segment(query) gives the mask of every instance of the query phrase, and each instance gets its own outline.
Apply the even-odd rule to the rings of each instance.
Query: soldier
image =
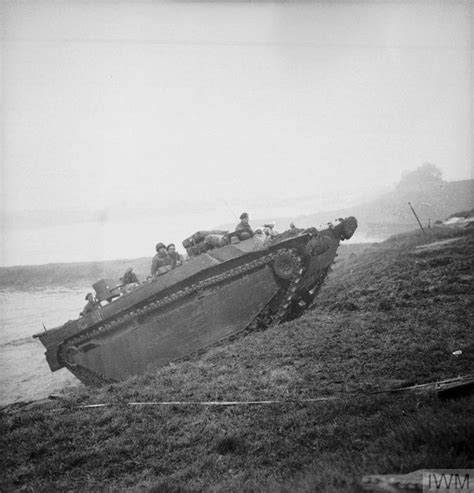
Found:
[[[172,243],[168,245],[167,250],[169,256],[171,260],[171,269],[173,269],[183,264],[183,257],[176,251],[176,247],[174,243]]]
[[[265,236],[265,238],[264,242],[267,243],[273,239],[274,237],[278,235],[278,234],[274,229],[275,225],[274,221],[270,223],[264,224],[263,228],[263,232]]]
[[[83,310],[80,314],[80,316],[83,316],[93,311],[100,306],[100,302],[97,301],[94,297],[92,293],[87,293],[85,299],[87,302]]]
[[[120,279],[123,285],[131,284],[134,283],[138,283],[139,281],[136,275],[133,271],[133,268],[130,267],[125,271],[124,276]]]
[[[157,252],[152,261],[151,272],[152,276],[160,275],[165,273],[171,269],[171,259],[168,254],[166,248],[164,244],[160,242],[156,246],[155,248]]]
[[[253,235],[253,231],[249,223],[249,217],[248,213],[245,212],[240,215],[240,222],[236,227],[235,231],[239,231],[244,230],[248,231],[251,235]]]
[[[259,228],[255,230],[255,237],[262,241],[263,243],[266,239],[266,237],[262,229],[260,228]]]

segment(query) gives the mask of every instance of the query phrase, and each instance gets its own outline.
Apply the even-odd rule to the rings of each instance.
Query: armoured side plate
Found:
[[[89,342],[78,348],[73,362],[120,381],[131,375],[142,373],[146,370],[162,366],[173,360],[194,352],[218,340],[243,330],[278,291],[278,286],[269,266],[263,269],[232,281],[225,285],[195,294],[183,303],[171,305],[167,310],[157,312],[138,326],[133,324],[125,326],[101,340],[99,336],[94,341],[95,347],[91,347]]]

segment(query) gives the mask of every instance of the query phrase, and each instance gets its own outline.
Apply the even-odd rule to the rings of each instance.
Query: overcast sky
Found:
[[[413,169],[428,161],[440,166],[447,181],[473,178],[472,117],[473,57],[473,3],[445,1],[307,3],[235,2],[217,3],[41,1],[35,2],[6,1],[0,4],[2,42],[1,147],[2,265],[101,259],[153,255],[156,241],[177,242],[197,230],[235,221],[234,215],[246,210],[254,217],[293,216],[337,208],[393,186],[405,169]]]

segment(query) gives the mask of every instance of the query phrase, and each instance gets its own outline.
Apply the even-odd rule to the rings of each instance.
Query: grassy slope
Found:
[[[318,298],[318,308],[297,320],[208,351],[204,357],[164,368],[155,373],[94,391],[88,389],[47,403],[4,414],[1,425],[3,490],[25,487],[46,491],[60,490],[149,489],[156,491],[246,491],[355,491],[362,474],[406,472],[423,467],[469,467],[474,461],[474,398],[444,402],[429,394],[350,396],[346,391],[368,391],[409,382],[421,382],[473,372],[474,346],[472,341],[474,233],[466,234],[438,249],[416,250],[415,246],[459,234],[436,230],[427,239],[414,232],[374,246],[349,245],[341,247],[338,262]],[[340,393],[341,400],[322,403],[288,403],[280,405],[213,408],[193,407],[125,408],[125,402],[152,400],[210,400],[296,399]],[[113,407],[89,410],[76,410],[75,405],[100,402],[113,403]],[[464,354],[456,359],[451,352],[461,348]]]

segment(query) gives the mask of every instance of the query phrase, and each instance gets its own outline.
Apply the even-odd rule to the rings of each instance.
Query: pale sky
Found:
[[[473,3],[467,1],[353,2],[227,2],[223,3],[173,2],[4,1],[0,3],[1,53],[1,233],[0,265],[107,259],[153,255],[156,241],[177,242],[196,231],[231,222],[245,209],[252,217],[293,216],[338,208],[392,187],[404,170],[414,169],[428,160],[440,167],[446,180],[473,179]]]

